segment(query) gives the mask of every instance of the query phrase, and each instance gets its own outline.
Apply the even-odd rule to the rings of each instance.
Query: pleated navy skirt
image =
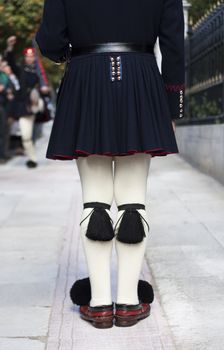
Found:
[[[73,57],[69,64],[59,89],[57,106],[46,154],[46,158],[64,160],[69,160],[89,156],[94,154],[112,156],[120,156],[131,155],[135,153],[148,153],[153,156],[162,156],[179,152],[174,132],[164,83],[156,62],[155,55],[150,53],[136,52],[104,52],[83,54]],[[111,55],[115,59],[120,56],[120,79],[112,80]]]

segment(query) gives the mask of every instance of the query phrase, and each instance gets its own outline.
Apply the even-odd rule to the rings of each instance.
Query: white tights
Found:
[[[80,177],[82,189],[83,202],[91,202],[95,201],[109,203],[111,206],[114,198],[117,206],[122,204],[131,203],[140,203],[145,204],[147,187],[147,180],[151,157],[151,154],[138,153],[127,156],[115,156],[91,155],[87,157],[79,157],[76,161]],[[137,290],[138,282],[144,256],[148,235],[148,228],[146,224],[143,220],[146,235],[141,242],[132,244],[118,241],[115,237],[109,241],[95,241],[90,239],[85,236],[90,216],[81,223],[81,235],[88,268],[91,287],[91,296],[90,305],[92,306],[112,304],[110,268],[113,243],[115,240],[115,246],[118,259],[117,290],[117,303],[135,304],[139,303]],[[84,208],[82,214],[81,221],[91,212],[93,208]],[[137,210],[144,218],[149,223],[146,210],[142,209]],[[118,211],[117,221],[125,210]],[[107,213],[111,216],[110,210],[106,209]],[[114,176],[113,173],[113,161],[114,163]],[[119,224],[116,226],[118,230]]]

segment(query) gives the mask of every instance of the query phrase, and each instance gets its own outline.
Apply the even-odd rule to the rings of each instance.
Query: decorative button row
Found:
[[[180,118],[183,117],[183,90],[181,90],[179,91],[180,95],[179,100],[180,101],[179,105],[180,109],[180,113],[179,116]]]
[[[121,57],[119,56],[115,56],[117,57],[110,56],[110,78],[112,82],[116,80],[117,79],[118,81],[122,80],[122,66]]]

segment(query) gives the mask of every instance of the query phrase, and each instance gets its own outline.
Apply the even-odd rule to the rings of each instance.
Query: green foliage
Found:
[[[52,84],[55,89],[58,87],[60,80],[62,77],[64,70],[65,66],[64,64],[60,65],[60,66],[53,63],[49,60],[47,58],[43,58],[43,63],[47,73],[49,79],[51,84]]]
[[[217,0],[189,0],[189,1],[191,5],[189,12],[189,17],[192,18],[193,22],[194,23],[202,17],[205,13],[208,10],[215,4],[217,3]]]
[[[18,60],[22,60],[22,52],[25,47],[32,45],[32,41],[40,23],[44,0],[0,0],[0,54],[5,49],[6,45],[6,40],[9,36],[13,35],[17,35],[17,42],[15,48],[16,55]],[[46,59],[43,59],[44,65],[48,74],[50,80],[52,84],[56,87],[61,77],[63,70],[63,66],[58,66]]]
[[[42,12],[43,1],[41,0],[0,0],[0,50],[2,51],[5,47],[5,39],[11,35],[15,35],[18,37],[17,52],[21,52],[21,51],[25,46],[30,45],[37,29],[40,19]]]
[[[192,117],[200,118],[204,118],[207,116],[217,116],[221,114],[221,110],[217,103],[220,101],[214,100],[209,100],[207,96],[207,95],[206,91],[200,100],[200,101],[193,96],[190,96],[189,101],[190,113]]]

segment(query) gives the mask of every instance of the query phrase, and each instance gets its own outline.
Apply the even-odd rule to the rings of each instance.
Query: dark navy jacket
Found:
[[[102,0],[45,0],[42,21],[36,35],[36,40],[43,55],[56,62],[62,62],[66,60],[69,44],[73,46],[81,46],[110,41],[119,42],[129,42],[155,44],[157,37],[159,37],[159,43],[162,56],[162,76],[164,81],[170,107],[171,111],[172,119],[183,118],[183,106],[185,75],[184,38],[184,20],[182,0],[114,0],[110,1]]]

